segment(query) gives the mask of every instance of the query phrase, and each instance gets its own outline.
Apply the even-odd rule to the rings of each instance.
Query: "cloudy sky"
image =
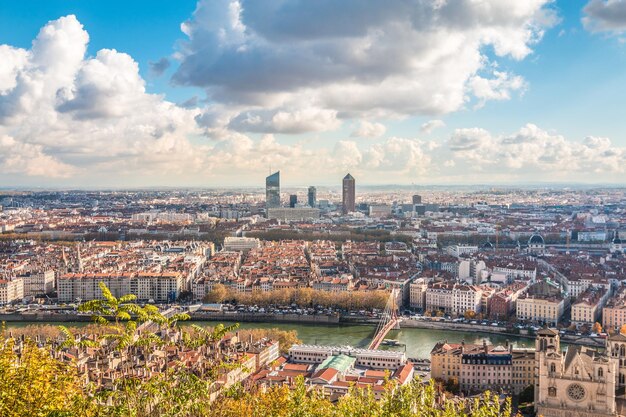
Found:
[[[0,186],[52,186],[97,187],[262,185],[269,169],[281,169],[283,185],[334,185],[349,170],[360,184],[427,184],[626,183],[626,0],[260,0],[154,0],[148,1],[0,0]]]

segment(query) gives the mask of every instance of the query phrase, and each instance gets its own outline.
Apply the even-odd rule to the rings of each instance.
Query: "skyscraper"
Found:
[[[308,189],[308,205],[311,207],[316,207],[316,187],[312,186],[311,185]]]
[[[412,200],[412,201],[414,205],[423,203],[422,202],[422,198],[421,196],[416,194],[417,195],[413,195]]]
[[[348,173],[343,179],[343,213],[355,212],[355,178]]]
[[[280,207],[280,170],[266,177],[266,208]]]
[[[296,194],[292,194],[291,196],[290,194],[289,204],[290,208],[295,208],[297,204],[298,199]]]

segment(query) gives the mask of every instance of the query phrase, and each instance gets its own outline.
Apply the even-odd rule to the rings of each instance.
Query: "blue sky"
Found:
[[[283,170],[283,181],[290,185],[331,184],[347,170],[366,183],[408,183],[447,184],[489,182],[506,184],[549,181],[572,182],[625,183],[626,141],[623,121],[623,98],[626,92],[626,45],[622,36],[626,26],[617,16],[626,15],[626,0],[527,0],[459,0],[453,7],[448,0],[401,0],[385,3],[347,0],[338,6],[327,0],[312,5],[298,0],[268,1],[262,5],[245,0],[155,1],[0,1],[0,58],[9,64],[0,67],[0,161],[0,185],[112,186],[171,185],[258,185],[270,164]],[[164,59],[170,66],[160,75],[150,69],[150,64]],[[67,57],[67,62],[54,62],[44,50]]]

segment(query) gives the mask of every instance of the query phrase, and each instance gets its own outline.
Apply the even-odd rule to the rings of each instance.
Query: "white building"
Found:
[[[424,311],[426,306],[426,293],[428,286],[424,278],[419,278],[410,283],[409,288],[409,306],[414,309]]]
[[[224,240],[224,251],[246,251],[260,247],[260,241],[258,238],[240,237],[226,237]]]
[[[7,279],[0,280],[0,305],[2,305],[14,302],[21,301],[24,297],[24,289],[23,280],[20,276],[15,278],[6,280]]]
[[[298,363],[317,364],[321,363],[330,356],[343,354],[347,356],[356,358],[355,365],[365,367],[376,369],[395,369],[406,363],[407,359],[404,352],[362,349],[347,346],[345,347],[308,345],[294,345],[289,350],[289,362]]]
[[[470,255],[474,253],[478,252],[478,246],[470,245],[454,245],[446,247],[446,251],[451,255],[457,257],[464,255]]]
[[[468,285],[456,285],[452,291],[453,299],[453,304],[452,313],[454,314],[463,315],[468,309],[477,313],[481,312],[482,291],[479,287]]]
[[[525,295],[517,299],[516,306],[516,317],[521,320],[547,324],[551,326],[556,326],[560,320],[564,312],[565,302],[563,298],[554,296],[550,297],[545,297]]]
[[[103,298],[99,286],[100,282],[104,283],[115,297],[130,294],[136,295],[139,300],[154,300],[158,302],[166,302],[175,300],[185,288],[185,278],[181,272],[166,272],[164,273],[118,273],[108,274],[104,273],[88,274],[63,274],[58,281],[58,297],[60,302],[73,302],[79,300],[84,301]]]

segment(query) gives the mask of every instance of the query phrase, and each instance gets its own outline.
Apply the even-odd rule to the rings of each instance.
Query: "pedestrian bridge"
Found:
[[[378,349],[378,348],[384,340],[388,333],[392,329],[399,329],[400,318],[398,314],[397,298],[399,293],[399,289],[393,289],[390,294],[386,305],[380,320],[377,326],[375,334],[369,346],[369,349]]]

